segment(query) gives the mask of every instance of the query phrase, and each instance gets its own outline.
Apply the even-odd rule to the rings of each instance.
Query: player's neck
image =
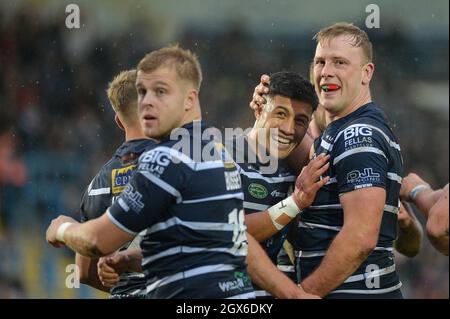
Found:
[[[181,122],[180,127],[186,125],[195,121],[200,121],[202,120],[202,116],[200,106],[198,105],[188,112],[186,112]]]
[[[335,121],[348,115],[354,112],[363,106],[371,102],[372,102],[372,100],[370,90],[367,90],[365,93],[359,96],[346,108],[340,112],[335,114],[331,113],[328,113],[329,118],[330,122]]]
[[[138,128],[130,127],[132,128],[129,128],[125,129],[125,141],[129,141],[143,139],[148,139],[142,132],[140,127]]]

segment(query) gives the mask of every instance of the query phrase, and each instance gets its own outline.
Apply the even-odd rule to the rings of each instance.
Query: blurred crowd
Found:
[[[53,282],[57,280],[48,267],[62,254],[58,251],[49,251],[44,243],[44,231],[51,217],[60,213],[71,214],[75,217],[83,190],[97,171],[122,141],[122,134],[113,121],[114,116],[106,97],[107,84],[119,71],[133,67],[146,52],[163,45],[152,40],[152,30],[125,30],[114,37],[95,37],[81,50],[70,50],[65,36],[68,31],[59,18],[38,19],[30,10],[24,9],[7,19],[0,14],[0,298],[43,297],[61,297]],[[425,106],[422,99],[416,99],[414,88],[417,82],[435,83],[448,82],[448,39],[431,38],[423,39],[410,38],[400,27],[393,27],[390,33],[369,32],[374,43],[376,70],[373,97],[386,110],[402,146],[406,171],[416,170],[437,188],[448,182],[448,117]],[[226,31],[212,33],[206,29],[186,29],[177,41],[198,54],[204,71],[201,99],[205,119],[219,128],[232,127],[246,128],[253,125],[253,115],[248,106],[254,86],[258,83],[261,74],[284,70],[293,70],[306,75],[313,52],[312,32],[284,34],[272,37],[248,32],[238,24],[232,24]],[[448,269],[448,258],[438,255],[424,238],[422,252],[412,260],[398,255],[399,272],[403,282],[405,296],[411,298],[449,298]],[[38,285],[48,287],[45,291],[35,289]],[[36,250],[26,246],[36,244]],[[73,297],[91,296],[81,294]]]

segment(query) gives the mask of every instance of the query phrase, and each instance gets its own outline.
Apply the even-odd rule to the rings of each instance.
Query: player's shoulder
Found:
[[[394,136],[388,124],[388,120],[383,111],[378,106],[373,103],[371,103],[360,110],[356,111],[354,115],[350,116],[348,120],[338,129],[335,140],[336,142],[340,139],[346,140],[350,138],[361,136],[372,136],[379,137]]]
[[[170,174],[179,174],[191,170],[190,168],[195,166],[195,162],[192,158],[191,154],[183,152],[181,148],[180,150],[174,141],[166,141],[168,142],[163,142],[148,150],[141,154],[138,161],[137,171],[145,175],[145,174],[149,173],[158,177],[161,177],[164,173],[171,172]]]
[[[385,126],[387,119],[383,112],[376,104],[371,104],[366,106],[361,110],[356,111],[354,115],[351,115],[344,125],[340,129],[341,131],[353,127],[376,127],[381,128]]]
[[[122,160],[129,154],[142,154],[155,147],[156,143],[149,139],[142,139],[138,140],[127,141],[120,146],[109,161],[105,163],[94,178],[92,184],[97,187],[112,187],[112,194],[117,194],[121,192],[136,168],[137,164],[137,159],[131,160]]]
[[[373,151],[375,147],[386,152],[392,148],[400,152],[400,147],[395,136],[389,126],[388,121],[383,112],[379,107],[372,103],[364,107],[363,109],[356,111],[354,115],[348,118],[346,122],[341,125],[337,131],[334,139],[332,148],[333,152],[337,154],[351,150],[353,152],[369,150]]]
[[[118,157],[114,156],[106,162],[99,170],[95,177],[94,178],[92,183],[95,184],[109,184],[106,182],[110,180],[110,175],[113,169],[120,167],[121,167],[120,159]]]
[[[138,139],[136,140],[131,140],[124,143],[117,149],[114,156],[118,157],[122,157],[127,155],[131,153],[140,154],[153,148],[158,144],[153,140],[149,139]]]

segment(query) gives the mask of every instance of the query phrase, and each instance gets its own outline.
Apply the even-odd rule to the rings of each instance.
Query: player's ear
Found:
[[[185,100],[185,111],[188,111],[192,109],[197,103],[198,97],[198,92],[195,90],[193,90],[189,92]]]
[[[373,63],[369,62],[363,68],[362,84],[364,85],[368,85],[370,82],[374,73],[375,67],[375,66]]]
[[[121,130],[125,131],[124,125],[122,123],[118,115],[116,113],[115,116],[115,121],[118,126]]]

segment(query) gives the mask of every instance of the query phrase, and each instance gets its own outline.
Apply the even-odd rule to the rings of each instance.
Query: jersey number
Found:
[[[228,219],[228,223],[234,226],[233,229],[233,239],[234,245],[232,250],[238,255],[245,256],[247,255],[248,245],[246,234],[246,227],[244,224],[244,210],[240,210],[234,209],[229,215]]]

